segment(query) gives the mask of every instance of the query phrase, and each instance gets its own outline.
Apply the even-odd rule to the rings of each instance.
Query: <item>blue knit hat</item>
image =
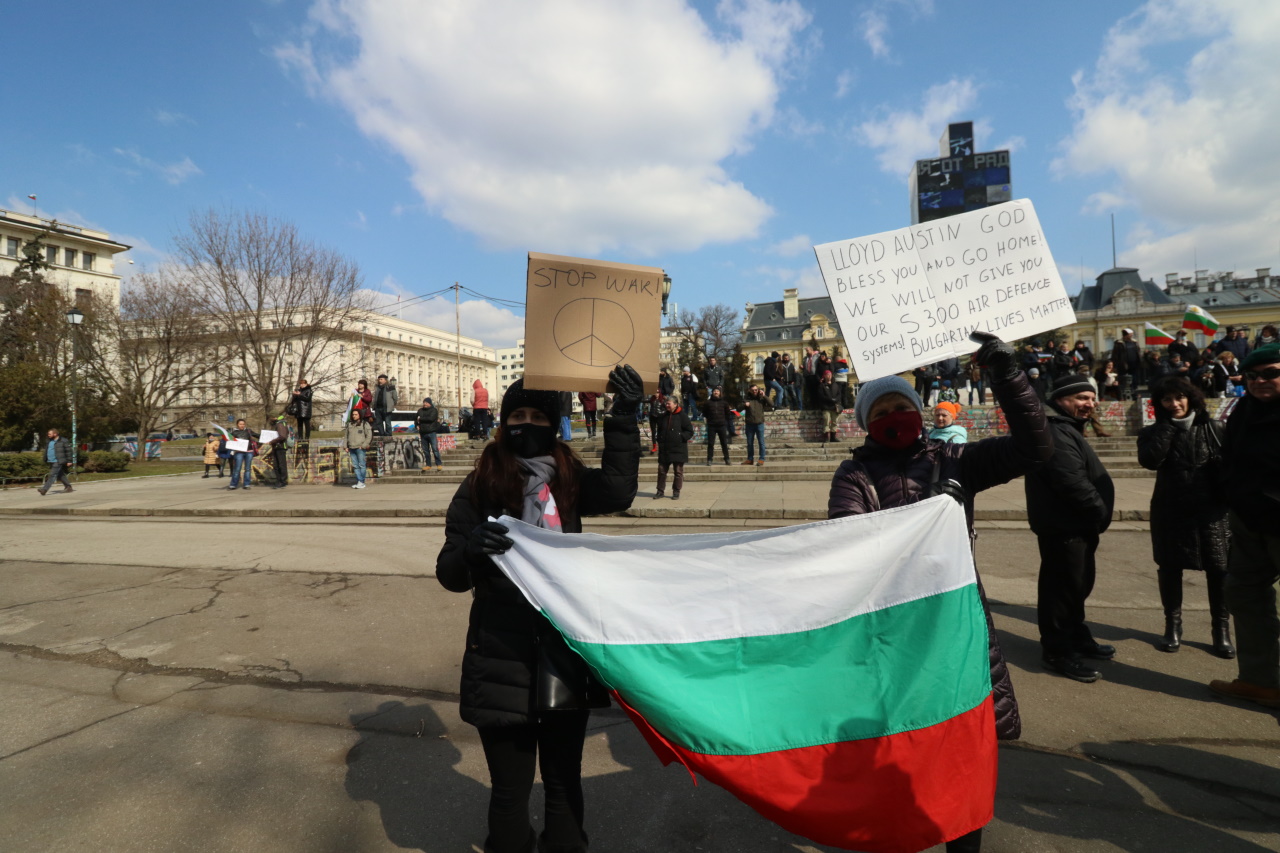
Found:
[[[887,394],[901,394],[919,411],[923,414],[923,405],[912,385],[899,376],[894,375],[863,383],[859,390],[855,404],[855,417],[859,426],[866,430],[867,424],[867,416],[878,399]]]

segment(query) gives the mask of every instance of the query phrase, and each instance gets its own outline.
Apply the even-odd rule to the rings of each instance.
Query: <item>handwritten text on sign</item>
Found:
[[[1075,316],[1030,200],[1018,200],[890,232],[815,246],[818,262],[858,377],[863,381],[889,375],[978,349],[968,337],[973,330],[988,331],[1010,341],[1075,322]]]

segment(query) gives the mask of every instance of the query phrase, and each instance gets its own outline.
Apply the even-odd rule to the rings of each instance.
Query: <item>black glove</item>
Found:
[[[1004,381],[1014,378],[1019,372],[1015,351],[1012,346],[995,335],[985,332],[975,331],[970,334],[969,339],[982,344],[976,354],[978,365],[989,370],[994,381]]]
[[[492,521],[477,525],[472,531],[465,546],[465,553],[470,562],[487,562],[486,558],[492,555],[504,553],[514,545],[514,541],[505,535],[509,530],[505,525]]]
[[[618,417],[634,418],[644,397],[643,381],[637,371],[629,365],[615,367],[609,374],[609,386],[615,394],[611,415]]]

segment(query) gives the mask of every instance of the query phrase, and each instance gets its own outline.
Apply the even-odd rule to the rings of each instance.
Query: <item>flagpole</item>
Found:
[[[455,281],[454,289],[455,291],[455,325],[456,343],[455,343],[457,362],[457,375],[456,380],[457,386],[458,408],[460,414],[462,406],[462,366],[460,342],[459,284]]]

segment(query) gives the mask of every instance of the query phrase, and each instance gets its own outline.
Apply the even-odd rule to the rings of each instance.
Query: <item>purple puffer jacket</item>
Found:
[[[1054,444],[1039,400],[1022,372],[1012,379],[993,383],[993,392],[1004,413],[1011,434],[967,444],[920,440],[903,451],[889,449],[868,438],[863,446],[854,451],[854,459],[842,463],[834,475],[828,502],[828,518],[838,518],[917,502],[928,497],[936,460],[941,481],[954,480],[964,490],[966,515],[973,539],[973,497],[978,491],[1002,484],[1037,468],[1051,459]],[[1019,738],[1021,726],[1016,699],[979,577],[978,585],[988,623],[990,661],[998,738],[1004,740]]]

